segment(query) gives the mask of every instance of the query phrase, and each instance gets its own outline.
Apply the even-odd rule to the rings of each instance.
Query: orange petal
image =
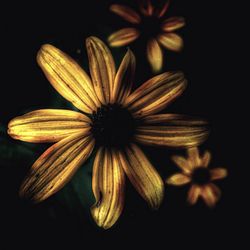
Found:
[[[212,169],[210,170],[211,180],[216,180],[225,178],[227,175],[227,170],[223,168],[214,168],[216,169]]]
[[[43,153],[33,165],[30,171],[25,179],[22,184],[20,190],[20,196],[33,200],[35,202],[40,202],[46,199],[61,189],[71,178],[80,166],[87,160],[91,153],[93,149],[94,145],[94,141],[91,136],[87,136],[83,133],[79,133],[68,137],[60,141],[49,148]]]
[[[193,184],[190,188],[188,192],[188,197],[187,199],[188,203],[192,205],[196,203],[198,199],[201,194],[201,188],[197,185]]]
[[[179,173],[177,174],[175,174],[168,178],[166,182],[168,183],[166,184],[177,186],[181,186],[186,184],[190,182],[190,177],[189,177],[186,175]]]
[[[191,167],[189,163],[184,157],[178,156],[172,156],[172,161],[175,162],[176,165],[185,172],[185,173],[190,174],[192,170],[192,165]]]
[[[156,39],[150,39],[147,44],[147,57],[152,69],[155,73],[160,71],[162,67],[163,61],[163,55],[162,50],[158,43]]]
[[[210,152],[206,151],[203,156],[201,160],[201,166],[206,167],[208,167],[209,164],[211,159],[211,155]]]
[[[219,199],[221,195],[221,192],[218,187],[211,183],[211,184],[206,185],[202,187],[201,188],[201,196],[207,205],[208,206],[213,208]]]
[[[169,18],[163,21],[162,28],[163,31],[166,32],[171,32],[181,28],[185,25],[185,19],[182,17],[172,17],[170,18]]]
[[[109,45],[112,47],[118,47],[130,44],[132,42],[138,38],[140,34],[138,30],[134,28],[123,28],[111,34],[108,38]]]
[[[139,0],[138,2],[140,11],[143,15],[148,16],[152,16],[153,14],[154,8],[151,2],[151,0]]]
[[[189,161],[191,166],[194,168],[198,167],[202,167],[202,163],[201,165],[202,162],[199,155],[199,151],[197,147],[190,147],[192,148],[188,148],[188,161]]]
[[[156,16],[160,18],[163,16],[164,16],[168,9],[169,8],[170,0],[165,1],[167,2],[161,7],[163,8],[158,9],[160,10],[155,11]]]
[[[174,33],[162,33],[164,34],[160,34],[157,38],[161,45],[168,49],[172,51],[179,52],[183,47],[183,39],[178,35]]]
[[[139,15],[134,10],[129,7],[122,5],[116,4],[114,4],[110,6],[110,10],[114,13],[118,15],[124,19],[125,20],[131,23],[135,24],[139,24],[141,21],[141,19]]]
[[[149,115],[154,114],[162,110],[183,92],[186,86],[186,81],[183,74],[181,72],[173,73],[167,72],[156,76],[152,78],[143,84],[133,92],[126,100],[125,104],[132,113],[137,117],[144,117]]]
[[[96,203],[92,206],[91,211],[93,217],[97,224],[105,229],[107,229],[114,225],[114,224],[119,218],[124,206],[125,175],[122,168],[120,163],[118,160],[116,152],[114,150],[110,150],[101,148],[98,151],[94,161],[92,183],[93,191],[96,201]]]

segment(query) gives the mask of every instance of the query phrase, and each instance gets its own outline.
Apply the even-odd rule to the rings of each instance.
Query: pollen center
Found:
[[[154,38],[161,32],[161,20],[159,18],[152,16],[148,17],[145,17],[142,22],[141,25],[140,29],[143,37],[147,40],[147,39]]]
[[[97,145],[102,146],[110,147],[114,146],[119,147],[128,144],[131,140],[134,134],[135,126],[135,121],[133,117],[129,111],[120,105],[116,104],[107,104],[109,105],[104,105],[97,109],[97,111],[93,113],[91,118],[92,120],[92,126],[91,131],[93,134],[96,141]]]
[[[203,167],[198,167],[200,168],[195,169],[192,175],[192,179],[194,183],[201,185],[203,185],[207,184],[210,180],[210,173],[208,169]]]

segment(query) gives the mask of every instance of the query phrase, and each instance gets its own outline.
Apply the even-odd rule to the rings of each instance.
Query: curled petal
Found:
[[[127,99],[125,103],[129,110],[133,113],[135,117],[144,117],[153,114],[157,113],[163,109],[183,92],[186,86],[186,81],[183,74],[179,72],[175,73],[167,72],[156,76],[152,78],[143,84],[133,92]]]
[[[158,72],[161,70],[163,62],[163,55],[162,50],[158,43],[156,39],[151,39],[148,41],[147,48],[147,57],[153,71],[154,72]]]
[[[110,95],[112,91],[114,82],[115,75],[116,71],[114,61],[110,51],[106,45],[99,39],[95,37],[90,37],[86,39],[86,45],[88,54],[90,71],[94,87],[94,88],[101,103],[105,104],[109,103],[110,99]]]
[[[211,169],[210,172],[211,180],[216,180],[225,178],[227,175],[227,170],[223,168],[214,168],[216,169]]]
[[[113,47],[118,47],[130,44],[131,43],[139,37],[140,33],[137,29],[133,28],[123,28],[111,34],[108,38],[109,45]]]
[[[110,6],[110,10],[114,13],[118,15],[124,19],[125,20],[131,23],[135,24],[139,24],[141,21],[141,19],[139,15],[134,10],[129,7],[122,5],[116,4],[114,4]]]
[[[179,52],[183,47],[183,39],[178,35],[174,33],[162,33],[164,34],[160,34],[157,39],[158,39],[159,43],[167,49],[168,49],[172,51]]]
[[[141,150],[135,144],[131,144],[124,152],[119,151],[119,158],[123,168],[126,174],[135,188],[138,192],[148,203],[153,209],[157,209],[160,205],[162,201],[164,193],[164,185],[162,179]]]
[[[177,174],[172,175],[170,178],[168,178],[166,182],[168,183],[166,184],[177,186],[181,186],[186,184],[190,182],[191,180],[189,179],[191,178],[186,175],[179,173]]]
[[[197,185],[193,184],[190,188],[188,192],[188,195],[187,199],[188,203],[192,205],[196,203],[198,199],[201,194],[201,188]]]
[[[21,196],[34,201],[35,202],[40,202],[46,199],[61,189],[71,178],[80,166],[87,160],[93,149],[94,145],[94,140],[89,136],[84,133],[79,133],[68,137],[60,141],[52,146],[43,153],[33,165],[27,176],[23,182],[20,189],[20,196]]]
[[[164,21],[163,20],[162,29],[164,32],[171,32],[181,28],[184,26],[185,26],[185,19],[182,17],[172,17],[170,18],[169,18]]]
[[[93,88],[92,83],[89,77],[85,72],[74,60],[64,53],[52,45],[47,44],[42,46],[37,56],[37,61],[39,65],[54,88],[65,98],[69,101],[76,107],[82,111],[88,113],[92,113],[99,106],[99,102]]]
[[[201,196],[206,204],[210,207],[214,207],[218,200],[220,199],[221,193],[220,189],[215,185],[211,183],[202,187],[201,188]]]
[[[131,50],[128,50],[121,63],[115,78],[114,86],[111,98],[111,103],[115,103],[114,102],[122,104],[128,95],[130,94],[133,82],[135,72],[136,62],[135,56]]]
[[[100,148],[98,151],[94,161],[92,183],[93,191],[96,201],[96,203],[92,206],[91,211],[92,215],[98,226],[102,227],[106,229],[110,228],[118,219],[123,209],[124,205],[124,198],[125,176],[123,170],[119,161],[117,157],[117,153],[113,150],[103,149],[105,148]]]
[[[52,142],[56,142],[75,133],[77,133],[85,131],[87,135],[90,128],[90,119],[86,116],[78,112],[67,110],[63,110],[43,109],[30,112],[22,116],[17,117],[11,120],[8,125],[8,134],[12,137],[19,140],[36,143]]]

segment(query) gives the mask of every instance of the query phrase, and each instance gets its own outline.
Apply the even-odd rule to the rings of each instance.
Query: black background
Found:
[[[234,33],[238,26],[235,21],[236,6],[226,1],[185,1],[177,0],[173,2],[166,16],[185,16],[187,24],[179,33],[183,36],[185,44],[184,50],[180,53],[165,52],[165,61],[164,70],[183,70],[190,84],[185,93],[172,104],[168,111],[205,117],[210,123],[211,133],[208,141],[203,144],[201,150],[209,149],[213,154],[212,167],[226,167],[229,172],[228,178],[218,183],[223,193],[222,198],[214,210],[209,209],[200,202],[194,207],[188,206],[185,201],[187,188],[167,188],[164,202],[158,212],[152,212],[128,183],[124,212],[116,225],[108,231],[98,229],[90,220],[86,213],[86,219],[78,220],[77,216],[58,206],[52,198],[42,204],[34,206],[25,203],[19,199],[17,194],[19,185],[29,166],[23,166],[17,162],[12,162],[1,167],[1,213],[1,224],[7,244],[18,243],[27,247],[48,244],[55,246],[79,246],[82,250],[90,242],[95,246],[108,243],[108,246],[126,243],[133,247],[135,243],[142,244],[152,243],[157,244],[163,243],[162,247],[166,248],[170,245],[177,250],[182,243],[189,247],[217,246],[220,242],[223,246],[233,241],[241,245],[243,234],[239,239],[238,234],[245,221],[242,209],[244,200],[239,181],[239,168],[245,164],[240,157],[241,146],[236,142],[241,132],[237,126],[239,119],[238,99],[242,90],[235,72],[234,48],[241,50],[235,43]],[[4,65],[1,75],[1,84],[0,115],[2,124],[6,126],[10,119],[28,110],[47,107],[55,94],[53,89],[43,75],[36,62],[36,53],[42,44],[51,43],[69,54],[88,70],[84,40],[90,35],[95,35],[104,39],[113,31],[129,25],[108,11],[110,3],[124,2],[136,8],[135,1],[104,1],[92,0],[79,3],[71,1],[66,4],[56,4],[41,2],[24,4],[10,3],[3,8],[4,12],[1,58]],[[178,170],[168,158],[173,152],[166,149],[156,149],[145,148],[152,161],[164,178]],[[145,58],[144,44],[139,41],[132,46],[137,58],[136,82],[138,85],[152,76]],[[127,48],[111,49],[116,56],[117,65]],[[58,215],[53,217],[48,212],[48,206],[55,206]],[[183,150],[176,153],[182,154]]]

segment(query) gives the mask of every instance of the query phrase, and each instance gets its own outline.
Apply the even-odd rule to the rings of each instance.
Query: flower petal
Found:
[[[133,113],[135,117],[144,117],[158,112],[165,108],[166,106],[181,94],[184,90],[186,86],[186,81],[183,74],[179,72],[175,73],[166,72],[156,76],[152,78],[143,84],[133,92],[127,99],[125,104],[128,108]]]
[[[189,161],[191,166],[193,166],[193,168],[202,167],[203,167],[202,164],[202,163],[201,159],[199,155],[199,151],[197,147],[192,147],[187,149],[189,150],[187,151],[188,155],[188,161]]]
[[[140,33],[137,29],[133,28],[123,28],[111,34],[108,38],[109,45],[112,47],[118,47],[130,44],[132,42],[138,38],[140,34]]]
[[[154,11],[154,8],[151,2],[151,0],[140,0],[138,1],[139,7],[139,9],[142,14],[146,16],[152,16]]]
[[[211,169],[210,172],[211,180],[216,180],[225,178],[227,175],[227,170],[223,168],[214,168],[216,169]]]
[[[204,167],[208,167],[209,164],[211,159],[211,153],[207,151],[206,151],[201,159],[201,165]]]
[[[141,18],[140,18],[139,14],[129,7],[122,5],[116,4],[114,4],[110,6],[110,10],[114,13],[118,15],[124,19],[125,20],[131,23],[135,24],[139,24],[141,22]]]
[[[163,55],[162,50],[158,43],[156,39],[153,38],[149,40],[147,44],[147,57],[152,69],[155,73],[160,71],[162,67],[163,61]]]
[[[185,26],[185,19],[182,17],[173,17],[169,18],[163,21],[162,28],[163,31],[166,32],[171,32],[181,28],[184,26]]]
[[[92,79],[95,91],[101,103],[105,104],[109,103],[110,99],[110,95],[112,91],[116,71],[114,61],[110,51],[106,45],[99,39],[95,37],[90,37],[86,39],[86,45],[88,54],[89,62],[89,66]]]
[[[207,205],[207,206],[212,207],[214,207],[217,202],[220,198],[221,194],[221,192],[218,187],[211,183],[207,185],[206,185],[201,188],[201,196]]]
[[[20,196],[33,200],[35,202],[40,202],[46,199],[61,189],[71,178],[77,170],[87,159],[91,153],[93,149],[94,145],[94,140],[89,136],[84,133],[79,133],[68,137],[64,139],[53,145],[44,152],[33,165],[30,171],[25,179],[22,184],[20,190]]]
[[[178,174],[175,174],[168,178],[166,182],[168,183],[166,184],[177,186],[181,186],[186,184],[190,182],[191,180],[189,179],[191,178],[186,175],[180,173],[176,173]]]
[[[98,151],[94,161],[92,183],[93,191],[96,201],[96,203],[92,206],[91,211],[92,215],[98,226],[102,227],[106,229],[110,228],[118,219],[123,209],[124,205],[125,174],[117,157],[117,153],[113,150],[103,149],[105,148],[100,148]]]
[[[33,111],[21,116],[15,118],[10,121],[8,125],[8,134],[13,138],[24,141],[36,143],[52,142],[56,142],[62,139],[75,133],[81,132],[85,131],[87,135],[90,128],[90,119],[86,116],[78,112],[67,110],[40,109],[40,110]]]
[[[88,113],[92,113],[99,106],[99,102],[95,94],[91,81],[89,77],[85,72],[74,60],[64,53],[52,45],[47,44],[42,46],[37,56],[37,61],[39,65],[42,69],[47,78],[55,89],[65,98],[72,103],[76,107],[82,111]]]
[[[193,184],[190,188],[188,192],[188,195],[187,199],[188,203],[192,205],[196,203],[198,199],[201,194],[201,188],[197,185]]]
[[[158,37],[157,38],[161,45],[168,49],[172,51],[179,52],[183,47],[183,39],[178,35],[174,33],[165,33],[158,35]]]
[[[158,9],[160,10],[155,11],[156,16],[159,18],[161,18],[163,15],[164,17],[164,15],[167,11],[169,7],[170,1],[171,0],[167,0],[166,3],[161,7],[163,8]]]
[[[132,143],[124,152],[119,152],[120,161],[125,172],[128,177],[135,188],[138,192],[148,203],[153,209],[157,209],[160,205],[163,199],[164,191],[164,185],[162,179],[146,157],[139,147]]]
[[[115,78],[113,91],[111,97],[111,103],[121,103],[121,105],[129,94],[130,94],[134,77],[135,70],[136,64],[136,60],[134,55],[132,51],[128,50],[121,63]]]
[[[192,165],[191,167],[189,163],[184,157],[178,156],[172,156],[172,161],[176,163],[175,164],[187,174],[190,174],[192,170]]]
[[[158,115],[153,115],[145,117],[142,121],[144,124],[136,129],[135,139],[140,143],[152,146],[158,146],[181,147],[189,147],[193,146],[198,145],[206,139],[208,132],[204,121],[185,116],[173,114],[160,114]]]

